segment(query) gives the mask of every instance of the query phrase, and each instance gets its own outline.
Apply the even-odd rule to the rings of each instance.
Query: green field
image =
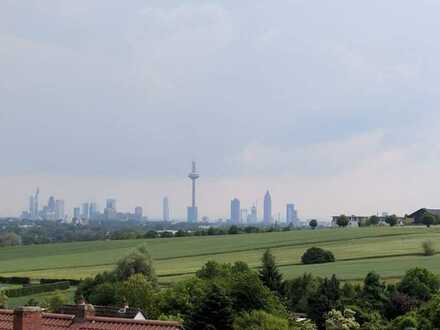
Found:
[[[323,276],[335,274],[342,279],[351,280],[363,278],[367,272],[373,270],[388,278],[398,278],[409,268],[417,266],[426,267],[440,275],[440,254],[433,257],[425,257],[421,255],[421,243],[428,239],[438,243],[440,250],[440,227],[427,228],[421,227],[401,227],[397,228],[378,227],[372,228],[306,230],[270,233],[161,239],[82,242],[2,248],[0,252],[0,276],[29,276],[33,278],[65,278],[78,279],[93,275],[99,272],[112,269],[116,261],[141,244],[146,244],[154,260],[157,273],[162,283],[171,282],[191,275],[209,260],[224,262],[244,261],[253,267],[258,267],[264,249],[271,248],[281,269],[287,278],[295,277],[305,272]],[[335,255],[338,262],[322,265],[300,265],[300,258],[304,251],[311,246],[317,246],[331,250]]]

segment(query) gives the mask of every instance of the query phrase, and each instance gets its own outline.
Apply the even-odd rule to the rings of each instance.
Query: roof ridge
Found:
[[[181,326],[181,323],[177,321],[152,320],[137,320],[122,318],[108,317],[104,317],[95,316],[91,317],[87,317],[86,321],[94,321],[111,322],[138,324],[162,325],[177,326]]]

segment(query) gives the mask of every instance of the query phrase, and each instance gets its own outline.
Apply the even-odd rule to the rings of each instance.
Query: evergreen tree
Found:
[[[232,329],[233,318],[232,303],[228,296],[221,287],[213,283],[210,289],[198,308],[196,308],[192,315],[190,315],[187,326],[187,329],[194,330],[228,330]]]
[[[265,252],[262,258],[262,267],[259,273],[260,278],[263,283],[271,290],[275,292],[281,293],[282,289],[282,284],[283,282],[282,275],[279,271],[276,265],[275,258],[272,254],[268,248]]]

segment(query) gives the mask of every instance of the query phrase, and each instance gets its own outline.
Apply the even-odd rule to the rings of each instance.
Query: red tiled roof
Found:
[[[42,330],[182,330],[182,326],[178,322],[168,321],[144,320],[135,320],[120,318],[99,317],[93,316],[77,322],[75,322],[75,316],[70,315],[46,313],[42,313]],[[11,310],[0,310],[0,330],[13,330],[14,312]]]
[[[116,330],[179,330],[182,328],[178,322],[163,321],[149,320],[130,320],[122,318],[93,317],[89,317],[86,322],[79,325],[79,330],[96,330],[100,329],[105,330],[109,329]]]
[[[13,326],[13,320],[14,316],[13,311],[9,310],[0,310],[0,330],[12,330]]]

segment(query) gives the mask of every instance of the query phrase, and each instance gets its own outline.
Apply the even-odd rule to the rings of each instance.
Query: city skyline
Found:
[[[78,203],[72,209],[72,213],[65,211],[65,200],[56,199],[52,194],[48,199],[48,204],[41,209],[38,208],[40,190],[38,187],[35,194],[30,196],[30,205],[21,213],[21,217],[36,219],[43,216],[32,216],[32,210],[36,208],[40,213],[46,210],[53,211],[53,215],[46,218],[48,220],[59,220],[69,216],[79,219],[88,220],[99,214],[109,219],[115,216],[117,213],[126,214],[131,212],[139,218],[145,216],[143,206],[137,206],[132,210],[118,210],[117,206],[118,200],[114,198],[106,198],[101,213],[97,203],[93,201]],[[239,198],[233,198],[230,202],[230,209],[226,216],[222,216],[214,217],[209,220],[216,220],[220,219],[227,220],[234,224],[246,224],[257,223],[268,224],[276,222],[272,215],[269,222],[265,221],[267,205],[271,214],[272,201],[268,190],[266,192],[263,207],[263,218],[258,218],[257,202],[243,209]],[[189,221],[181,217],[171,218],[170,213],[169,201],[166,195],[162,200],[162,217],[153,216],[152,220],[162,220],[169,221],[173,220],[182,221]],[[280,219],[288,223],[289,219],[288,213],[285,218]],[[293,205],[296,218],[297,216],[297,211]],[[287,203],[287,208],[294,204]],[[266,203],[269,202],[269,207]]]

